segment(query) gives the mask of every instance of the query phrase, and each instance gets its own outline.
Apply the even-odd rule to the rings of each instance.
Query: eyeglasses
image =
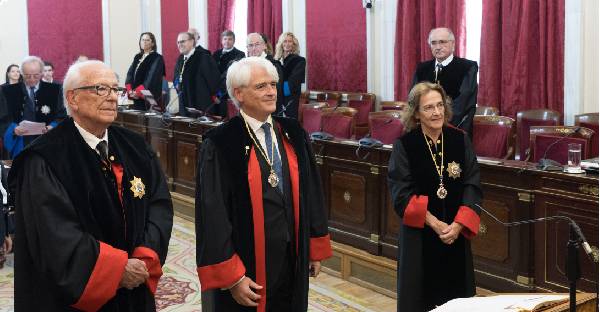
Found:
[[[188,41],[192,39],[183,39],[185,40],[181,40],[177,41],[177,43],[178,45],[183,44]]]
[[[110,87],[102,85],[94,85],[92,86],[86,86],[73,89],[73,91],[80,90],[95,90],[95,91],[98,96],[105,97],[110,95],[111,91],[115,93],[118,97],[119,96],[126,90],[124,88],[118,87]]]
[[[435,40],[430,42],[431,46],[438,45],[438,44],[440,45],[444,45],[454,40]]]
[[[424,112],[429,114],[434,112],[435,111],[444,112],[445,107],[444,104],[445,103],[439,102],[441,103],[434,104],[430,104],[423,106],[421,106],[421,110]]]
[[[265,43],[263,43],[257,42],[259,43],[249,44],[247,46],[248,49],[253,48],[259,47],[260,46],[264,44]]]
[[[23,74],[23,77],[26,78],[37,78],[41,77],[42,74],[41,73],[38,73],[34,74]]]

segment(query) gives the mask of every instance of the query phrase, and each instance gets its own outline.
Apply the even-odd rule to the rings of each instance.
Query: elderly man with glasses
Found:
[[[66,119],[51,131],[41,136],[31,144],[14,160],[9,176],[9,192],[14,195],[17,245],[15,251],[15,311],[156,311],[154,295],[166,256],[172,227],[173,209],[168,187],[156,156],[143,137],[129,130],[112,125],[117,115],[117,97],[123,90],[117,87],[116,74],[101,61],[84,61],[71,66],[66,75],[63,87],[71,118]]]
[[[22,61],[21,69],[24,80],[20,83],[4,86],[3,91],[7,103],[7,107],[6,111],[0,114],[0,129],[4,136],[4,147],[8,152],[11,159],[20,153],[22,149],[38,137],[40,131],[30,131],[32,128],[27,128],[20,122],[25,121],[43,123],[46,127],[40,130],[45,132],[56,126],[61,120],[65,118],[65,109],[63,103],[63,96],[59,85],[41,81],[44,63],[39,57],[33,56],[28,56]]]
[[[453,116],[450,122],[453,125],[465,131],[472,137],[472,131],[473,119],[476,108],[478,86],[477,81],[478,66],[476,62],[466,59],[457,57],[453,55],[455,48],[455,37],[451,30],[447,28],[435,28],[430,31],[428,40],[434,59],[418,64],[413,78],[413,82],[411,87],[420,82],[427,81],[436,83],[441,85],[446,93],[452,100],[452,110]]]

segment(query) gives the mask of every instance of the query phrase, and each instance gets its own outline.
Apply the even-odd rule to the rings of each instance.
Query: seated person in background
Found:
[[[44,64],[40,58],[35,56],[28,56],[23,61],[21,67],[22,74],[24,78],[24,82],[3,87],[3,91],[7,105],[7,112],[2,118],[2,127],[7,126],[4,135],[4,147],[8,152],[10,157],[14,158],[20,151],[37,137],[37,135],[27,135],[23,128],[18,124],[24,120],[35,122],[41,122],[46,124],[46,131],[51,129],[57,125],[60,121],[66,117],[65,108],[63,104],[63,95],[60,85],[41,81]]]
[[[305,79],[306,59],[299,55],[300,49],[298,39],[290,32],[285,32],[280,35],[276,48],[275,59],[281,62],[283,66],[283,87],[284,97],[283,116],[298,119],[298,112],[299,100],[301,93],[301,86]]]

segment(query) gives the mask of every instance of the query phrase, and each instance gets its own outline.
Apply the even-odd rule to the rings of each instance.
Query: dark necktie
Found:
[[[439,83],[439,76],[443,68],[443,65],[440,63],[439,62],[436,66],[435,77],[435,82],[438,83]]]
[[[271,127],[271,123],[265,122],[261,127],[265,134],[265,146],[266,152],[269,158],[272,162],[273,169],[278,177],[280,182],[277,186],[281,192],[283,192],[282,183],[283,185],[282,172],[282,163],[278,153],[272,146],[273,142],[272,140]]]
[[[97,144],[96,148],[98,151],[101,157],[103,164],[107,167],[105,168],[110,168],[110,162],[108,156],[108,146],[106,141],[102,140]]]
[[[31,121],[35,121],[36,120],[35,115],[35,100],[36,102],[35,95],[35,87],[30,87],[29,92],[29,100],[31,101],[25,101],[25,105],[23,113],[23,119]]]

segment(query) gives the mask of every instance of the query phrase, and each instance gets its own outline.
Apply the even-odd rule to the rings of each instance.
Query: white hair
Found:
[[[253,68],[261,68],[267,71],[275,82],[279,80],[278,72],[274,65],[268,60],[262,57],[247,57],[233,63],[229,68],[227,72],[226,85],[229,96],[233,101],[235,105],[239,108],[240,104],[234,94],[234,88],[246,87],[249,85],[251,78]]]
[[[448,32],[449,36],[448,36],[449,38],[448,39],[452,41],[455,41],[455,37],[451,29],[444,27],[441,27],[432,29],[431,30],[428,36],[428,44],[431,45],[431,36],[434,31],[439,30],[444,30]]]
[[[40,73],[43,71],[44,67],[44,63],[42,59],[40,57],[36,56],[26,56],[22,61],[20,69],[21,73],[24,74],[24,72],[23,72],[25,64],[34,63],[38,63],[38,64],[40,67]]]
[[[73,63],[68,69],[63,81],[63,94],[65,106],[69,113],[69,108],[67,98],[67,92],[75,89],[84,85],[88,77],[84,76],[82,73],[87,67],[96,66],[100,66],[112,71],[110,67],[103,62],[98,60],[87,60]]]

